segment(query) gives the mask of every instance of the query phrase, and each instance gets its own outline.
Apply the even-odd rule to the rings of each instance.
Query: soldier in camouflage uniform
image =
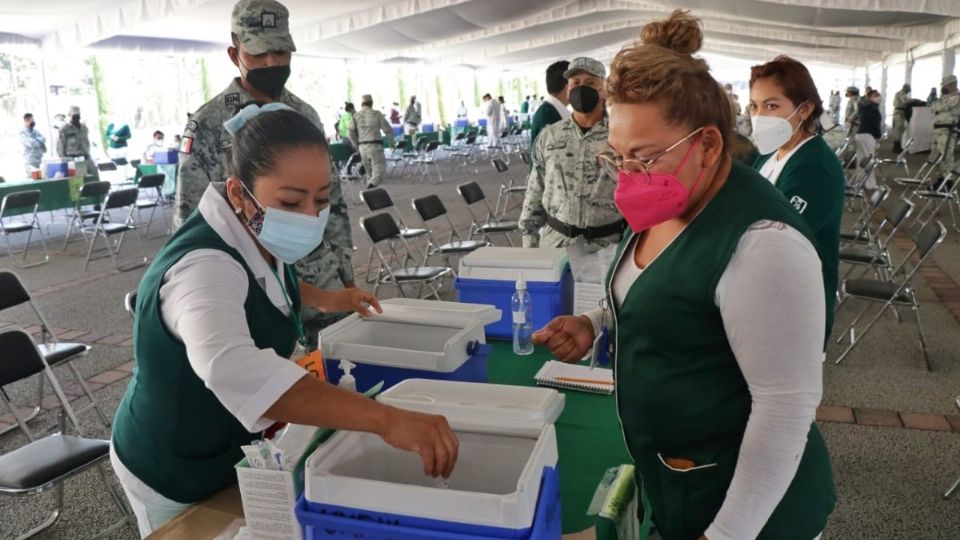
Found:
[[[91,161],[89,136],[87,126],[80,121],[80,109],[76,106],[71,106],[68,113],[69,121],[60,128],[58,137],[57,150],[59,156],[63,158],[74,158],[83,157],[86,161]]]
[[[230,48],[228,54],[241,73],[225,90],[191,115],[182,135],[174,222],[176,228],[196,209],[203,193],[210,182],[226,181],[227,161],[231,138],[222,125],[241,108],[252,102],[278,102],[286,104],[312,121],[322,130],[323,126],[316,111],[308,104],[283,87],[289,73],[290,53],[296,49],[289,33],[289,13],[283,5],[273,0],[241,0],[234,7],[232,17],[232,35],[234,46]],[[339,181],[334,181],[331,186],[330,199],[331,213],[321,246],[296,266],[302,280],[324,289],[335,289],[355,286],[351,259],[353,247],[347,207],[343,199]],[[325,314],[310,309],[302,314],[308,339],[315,345],[317,332],[346,314]]]
[[[932,139],[931,152],[943,151],[943,158],[940,164],[941,178],[954,169],[954,153],[956,145],[956,131],[957,125],[960,120],[960,92],[958,94],[957,77],[953,75],[943,77],[941,98],[934,103],[931,109],[933,116],[934,127]]]
[[[25,170],[27,177],[31,174],[32,170],[40,167],[46,148],[46,142],[45,138],[36,128],[36,124],[32,114],[28,113],[23,116],[24,122],[24,126],[19,134],[24,156]]]
[[[846,96],[848,99],[844,115],[844,120],[847,127],[847,134],[851,135],[855,134],[859,123],[858,113],[860,104],[859,88],[850,85],[846,90]]]
[[[360,153],[364,167],[369,174],[369,178],[366,188],[378,187],[386,173],[386,163],[381,132],[386,136],[391,147],[394,146],[392,127],[383,114],[379,111],[373,109],[373,100],[371,95],[367,94],[362,96],[360,111],[354,113],[349,130],[349,137],[351,142]]]
[[[527,189],[520,220],[524,247],[563,247],[576,242],[578,238],[601,247],[619,241],[624,227],[624,221],[614,203],[615,181],[598,166],[597,156],[608,149],[608,124],[603,100],[605,69],[601,62],[588,58],[575,58],[564,75],[568,79],[570,102],[574,109],[571,117],[545,127],[536,139],[532,155],[532,166],[527,182]]]

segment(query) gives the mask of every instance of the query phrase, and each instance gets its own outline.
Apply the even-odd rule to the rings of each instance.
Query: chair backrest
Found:
[[[888,210],[886,219],[895,229],[900,226],[903,222],[911,213],[914,207],[914,204],[906,199],[900,198],[892,204]]]
[[[945,227],[939,220],[928,224],[920,231],[916,238],[916,247],[921,260],[928,256],[934,248],[942,242],[946,235],[947,231]]]
[[[102,172],[117,171],[118,169],[116,163],[112,161],[108,162],[97,163],[98,170]]]
[[[884,185],[882,186],[871,195],[870,200],[870,208],[875,209],[879,207],[888,197],[891,191],[890,188]]]
[[[155,189],[163,186],[166,178],[165,174],[161,173],[152,174],[145,175],[139,180],[138,187],[141,189]]]
[[[29,293],[23,285],[17,274],[10,270],[2,269],[0,272],[0,311],[29,302],[31,299]]]
[[[469,182],[457,186],[457,190],[467,205],[471,205],[485,199],[485,195],[482,189],[477,182]]]
[[[0,332],[0,387],[11,384],[44,371],[46,366],[31,336],[23,330],[17,328]]]
[[[139,159],[132,159],[134,160],[130,160],[130,166],[134,167],[134,168],[138,167],[141,163],[141,160]]]
[[[415,147],[418,152],[425,150],[430,143],[430,141],[425,137],[420,137],[417,141]]]
[[[423,221],[428,221],[437,217],[445,215],[447,212],[440,198],[436,195],[430,195],[428,196],[419,198],[412,201],[413,206]]]
[[[368,235],[371,241],[375,244],[387,239],[398,238],[401,234],[398,226],[391,214],[387,212],[382,213],[360,219],[360,225]]]
[[[106,195],[111,190],[111,183],[107,181],[96,181],[83,184],[80,190],[80,198],[95,197],[101,197]]]
[[[432,141],[427,144],[425,149],[424,151],[428,153],[433,152],[438,149],[440,145],[440,141]]]
[[[524,163],[529,165],[530,163],[530,156],[528,151],[525,150],[520,152],[520,154],[521,158]]]
[[[505,162],[501,158],[496,158],[491,161],[492,164],[499,173],[508,172],[509,168]]]
[[[127,207],[132,205],[137,201],[139,190],[138,188],[129,188],[111,192],[108,196],[103,206],[105,210],[121,208]]]
[[[478,136],[475,134],[471,134],[471,135],[467,137],[466,142],[465,144],[470,145],[471,145],[475,144]]]
[[[136,310],[137,290],[133,290],[125,295],[124,302],[124,308],[131,316],[135,316]]]
[[[111,161],[117,165],[120,166],[124,166],[128,165],[128,161],[127,158],[123,157],[118,157],[116,158],[112,158]]]
[[[5,181],[4,177],[0,176],[0,183],[5,183]]]
[[[394,204],[388,192],[383,188],[372,188],[364,191],[360,193],[361,200],[364,202],[370,211],[375,211],[394,206]]]
[[[455,140],[462,140],[466,139],[466,137],[467,133],[465,132],[459,132],[454,139]]]
[[[0,204],[1,210],[17,209],[35,206],[40,203],[41,194],[40,190],[30,190],[26,191],[11,193],[5,196]]]

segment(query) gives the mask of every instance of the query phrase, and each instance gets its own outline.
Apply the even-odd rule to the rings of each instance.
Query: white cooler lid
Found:
[[[501,312],[493,306],[444,302],[406,300],[400,302],[387,300],[382,303],[383,312],[366,319],[354,314],[322,330],[319,335],[324,358],[345,359],[359,363],[444,372],[448,373],[457,369],[469,358],[468,345],[471,341],[484,342],[484,326],[500,320]]]
[[[522,271],[525,281],[559,282],[568,263],[568,255],[564,248],[522,248],[500,247],[483,247],[461,257],[459,277],[464,278],[515,281]]]
[[[565,396],[554,389],[425,379],[410,379],[400,383],[377,396],[378,401],[398,408],[445,416],[455,429],[467,431],[513,435],[537,435],[546,426],[554,423],[564,409]]]

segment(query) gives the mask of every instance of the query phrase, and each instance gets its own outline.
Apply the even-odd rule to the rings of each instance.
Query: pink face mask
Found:
[[[630,172],[621,170],[618,174],[618,180],[614,195],[614,202],[633,231],[639,233],[657,225],[678,217],[686,211],[688,205],[690,192],[694,191],[702,178],[705,168],[698,176],[689,192],[675,175],[683,168],[697,143],[696,140],[690,147],[679,165],[673,173],[653,172],[646,173],[641,171]]]

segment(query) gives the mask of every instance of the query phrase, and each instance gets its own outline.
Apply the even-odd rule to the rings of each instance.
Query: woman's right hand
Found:
[[[389,407],[385,419],[385,425],[381,435],[384,441],[396,448],[418,453],[422,460],[425,474],[433,477],[442,476],[447,479],[452,473],[458,457],[459,443],[445,417],[420,413]]]
[[[561,316],[554,319],[546,326],[533,334],[532,339],[534,344],[546,346],[558,360],[569,363],[575,363],[582,359],[592,348],[595,337],[593,326],[589,318],[583,315],[577,316]]]

